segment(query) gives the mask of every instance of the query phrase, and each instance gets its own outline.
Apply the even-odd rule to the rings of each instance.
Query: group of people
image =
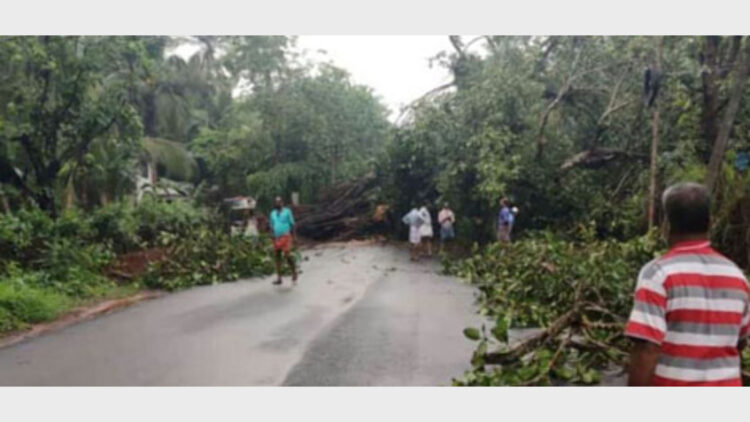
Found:
[[[411,259],[417,262],[425,251],[428,256],[432,256],[432,243],[434,235],[431,215],[426,203],[419,208],[414,207],[402,218],[402,222],[409,226],[409,241],[411,245]],[[455,216],[453,212],[446,202],[438,215],[438,222],[440,226],[440,230],[441,250],[445,242],[452,240],[455,236],[455,232],[453,227],[455,222]]]
[[[273,239],[274,256],[277,278],[272,284],[278,285],[282,284],[282,267],[285,260],[288,264],[292,274],[292,283],[296,285],[297,277],[297,270],[291,251],[296,238],[295,221],[291,209],[285,206],[281,197],[277,196],[274,202],[274,207],[270,214],[269,223]],[[403,217],[402,221],[409,226],[409,241],[411,245],[411,260],[418,261],[423,255],[432,256],[434,232],[429,205],[425,201],[420,208],[415,207]],[[444,250],[445,245],[455,239],[455,230],[456,216],[446,201],[437,216],[440,239],[440,251]],[[498,215],[497,232],[497,239],[502,242],[510,242],[510,236],[518,209],[514,207],[510,209],[508,199],[504,197],[499,201],[501,207]],[[373,218],[376,228],[380,227],[384,233],[387,226],[388,205],[382,204],[376,207]],[[252,226],[251,233],[257,234],[257,221],[253,217],[248,227]]]
[[[402,222],[409,227],[409,241],[411,245],[411,257],[412,261],[418,261],[423,254],[432,255],[432,246],[434,235],[432,220],[428,204],[424,203],[421,207],[414,207],[402,218]],[[497,220],[496,233],[498,241],[507,243],[511,241],[511,234],[518,208],[511,207],[508,199],[504,196],[500,201],[500,209]],[[455,238],[455,227],[456,218],[448,203],[444,203],[437,216],[437,220],[440,231],[440,245],[442,251],[446,244]]]
[[[710,217],[710,194],[701,184],[682,183],[665,190],[662,201],[669,227],[668,240],[670,249],[667,253],[645,265],[638,276],[633,307],[624,333],[635,342],[629,369],[629,385],[741,385],[740,356],[750,334],[750,288],[744,274],[735,264],[710,247],[709,237]],[[285,207],[281,197],[276,197],[269,221],[272,234],[277,277],[273,284],[281,284],[282,265],[285,260],[291,268],[293,284],[297,282],[297,271],[291,252],[295,237],[295,222],[291,209]],[[401,221],[409,226],[412,260],[419,260],[422,253],[432,254],[433,225],[427,203],[408,212]],[[497,224],[497,239],[502,242],[509,242],[518,209],[510,207],[508,198],[501,198]],[[455,215],[446,202],[437,216],[440,232],[441,245],[455,238]],[[387,206],[375,210],[384,222]]]

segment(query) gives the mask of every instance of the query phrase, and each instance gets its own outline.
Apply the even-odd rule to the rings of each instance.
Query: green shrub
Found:
[[[42,289],[34,288],[15,283],[12,281],[0,281],[0,309],[4,309],[3,314],[11,314],[10,321],[17,321],[24,324],[42,322],[51,320],[57,317],[69,307],[70,301],[63,295]],[[18,323],[13,323],[14,326],[18,326]]]
[[[0,261],[7,260],[12,260],[24,262],[36,258],[43,247],[44,242],[52,236],[54,224],[53,220],[45,213],[38,209],[23,209],[14,214],[0,214],[0,257]]]
[[[134,249],[138,247],[140,243],[137,233],[138,227],[138,223],[133,211],[133,207],[125,202],[114,202],[94,211],[90,218],[90,224],[94,232],[95,240],[102,242],[109,242],[117,252],[123,253]]]
[[[17,320],[11,312],[4,308],[0,308],[0,333],[2,333],[15,330],[21,327],[21,323]]]
[[[187,232],[197,226],[208,223],[208,212],[204,209],[198,208],[186,202],[180,201],[168,202],[155,198],[146,197],[133,211],[133,216],[137,224],[137,233],[140,239],[150,244],[154,243],[162,232],[170,233],[179,235]]]
[[[52,233],[55,237],[76,238],[84,240],[92,240],[95,234],[95,231],[91,224],[90,218],[85,215],[81,210],[75,208],[66,210],[53,222]]]

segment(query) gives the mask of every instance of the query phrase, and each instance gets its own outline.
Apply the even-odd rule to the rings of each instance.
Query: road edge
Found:
[[[79,308],[51,322],[33,325],[31,329],[15,334],[0,338],[0,349],[6,348],[49,332],[56,331],[94,318],[118,309],[124,308],[143,301],[159,298],[167,294],[165,291],[144,291],[128,297],[116,299],[107,300],[90,307]]]

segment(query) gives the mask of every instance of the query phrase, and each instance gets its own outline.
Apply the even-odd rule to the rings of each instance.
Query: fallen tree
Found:
[[[574,240],[543,232],[513,243],[512,247],[495,243],[449,269],[476,285],[480,293],[478,298],[479,312],[495,323],[492,327],[468,328],[463,332],[469,339],[479,342],[471,359],[473,369],[453,382],[457,385],[527,385],[594,384],[601,383],[603,371],[622,372],[626,366],[630,343],[624,335],[624,327],[632,306],[634,288],[638,270],[664,247],[654,233],[624,242],[595,239],[592,230],[584,228]],[[750,381],[750,350],[746,349],[743,358],[743,377],[746,384]],[[531,334],[520,339],[511,339],[511,332],[519,328],[531,328]]]
[[[315,204],[297,207],[295,211],[297,222],[297,231],[300,236],[315,240],[348,240],[365,235],[372,222],[372,212],[374,205],[374,191],[376,179],[375,175],[371,173],[352,182],[343,183],[330,188],[323,192],[319,201]]]
[[[626,362],[628,343],[622,332],[632,304],[632,295],[637,273],[642,265],[651,259],[660,245],[652,235],[626,242],[595,240],[592,230],[584,229],[578,240],[568,240],[545,232],[513,243],[512,248],[498,244],[492,245],[459,264],[453,271],[476,285],[480,293],[478,299],[479,311],[495,323],[492,327],[470,328],[465,331],[466,336],[479,343],[472,357],[473,370],[466,373],[463,378],[455,381],[456,385],[523,385],[596,384],[602,380],[602,371],[624,367]],[[519,328],[531,328],[532,334],[516,341],[510,338],[513,331]]]

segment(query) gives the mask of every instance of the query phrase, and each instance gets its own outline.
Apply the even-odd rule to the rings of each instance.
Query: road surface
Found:
[[[438,261],[411,263],[405,251],[396,248],[364,245],[331,245],[306,251],[299,286],[271,286],[271,277],[190,289],[146,302],[0,350],[0,385],[92,385],[172,386],[193,385],[386,385],[447,385],[467,369],[474,345],[462,336],[463,327],[481,324],[473,306],[473,289],[452,278],[440,275]]]

